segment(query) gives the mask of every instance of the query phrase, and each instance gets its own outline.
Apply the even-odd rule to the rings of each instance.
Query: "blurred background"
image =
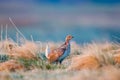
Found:
[[[5,34],[5,25],[8,24],[8,37],[10,37],[15,40],[16,38],[16,30],[10,22],[9,20],[9,16],[17,26],[18,29],[23,33],[26,38],[30,40],[31,38],[30,36],[32,35],[34,40],[37,41],[56,41],[54,42],[64,41],[65,36],[69,34],[73,35],[75,37],[74,40],[75,41],[78,43],[82,43],[94,41],[110,40],[111,41],[120,41],[120,0],[0,0],[0,25],[3,25],[4,27],[4,36]]]

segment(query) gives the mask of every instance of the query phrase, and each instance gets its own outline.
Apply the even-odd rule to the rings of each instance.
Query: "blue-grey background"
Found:
[[[66,35],[69,34],[73,35],[75,37],[74,39],[77,43],[81,43],[90,42],[95,40],[96,41],[108,40],[115,41],[120,41],[120,0],[0,0],[0,24],[4,25],[4,36],[5,34],[5,25],[8,24],[8,37],[10,37],[14,39],[15,41],[16,37],[16,31],[14,27],[11,24],[8,18],[11,17],[14,22],[17,26],[18,28],[24,35],[27,39],[31,39],[30,36],[31,35],[32,35],[34,40],[39,41],[37,40],[44,41],[63,41]]]

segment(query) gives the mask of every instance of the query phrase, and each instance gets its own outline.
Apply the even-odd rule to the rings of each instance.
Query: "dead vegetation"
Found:
[[[101,42],[103,43],[97,42],[90,43],[88,44],[80,45],[75,42],[71,42],[71,52],[70,56],[65,59],[61,65],[57,64],[52,64],[48,63],[45,57],[45,48],[47,43],[45,42],[38,42],[31,40],[33,41],[30,41],[26,40],[23,34],[19,31],[14,23],[10,20],[16,29],[18,33],[22,36],[22,39],[18,38],[18,35],[17,37],[17,41],[14,41],[11,39],[6,38],[4,41],[1,35],[0,48],[0,79],[3,80],[59,80],[63,79],[70,80],[120,80],[120,43],[108,42]],[[52,42],[48,42],[51,48],[52,49],[56,48],[62,42],[56,43]],[[24,41],[19,41],[22,40]]]
[[[69,66],[67,70],[74,70],[89,69],[93,69],[100,68],[105,66],[112,65],[116,66],[116,64],[119,64],[120,55],[118,54],[120,54],[118,50],[120,49],[120,48],[119,44],[107,42],[103,42],[105,43],[95,43],[84,45],[81,50],[82,55],[77,55],[79,56],[72,57],[72,62],[70,66]]]
[[[23,70],[24,68],[24,66],[20,64],[20,63],[15,60],[11,60],[1,63],[0,64],[0,71],[10,71]]]
[[[13,77],[14,74],[18,76],[23,76],[18,78],[21,78],[19,79],[27,80],[27,77],[37,80],[41,79],[42,80],[48,79],[51,80],[60,80],[62,76],[65,79],[74,80],[72,79],[81,80],[94,80],[92,79],[99,80],[119,80],[120,78],[120,66],[119,68],[120,60],[120,55],[119,51],[120,47],[119,44],[109,42],[99,43],[93,43],[82,45],[81,46],[77,44],[74,42],[71,43],[72,47],[71,55],[66,59],[64,60],[62,65],[55,64],[51,64],[44,60],[40,58],[43,57],[45,46],[47,44],[43,43],[41,48],[40,44],[36,44],[36,42],[27,41],[21,45],[18,45],[17,43],[9,41],[3,41],[1,45],[0,43],[1,49],[0,55],[4,55],[0,58],[4,60],[0,63],[0,73],[6,73],[6,75],[4,75],[0,74],[1,77],[5,79],[3,80],[18,79]],[[49,45],[51,45],[53,49],[54,48],[60,45],[57,43],[54,44],[53,41],[51,44],[49,41]],[[52,77],[53,75],[59,77]],[[19,74],[16,72],[20,71],[20,73]],[[29,76],[31,75],[35,76],[33,77]],[[42,77],[36,77],[38,76],[44,76]],[[9,72],[10,74],[8,75],[7,73]]]

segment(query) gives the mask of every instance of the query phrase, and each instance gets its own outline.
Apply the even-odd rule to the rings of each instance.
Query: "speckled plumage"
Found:
[[[51,51],[50,52],[50,49],[48,53],[47,50],[50,48],[46,47],[46,54],[48,56],[46,56],[48,60],[50,63],[57,62],[62,63],[63,60],[68,56],[69,56],[70,52],[70,41],[73,37],[70,35],[69,34],[66,38],[65,43],[58,48]]]

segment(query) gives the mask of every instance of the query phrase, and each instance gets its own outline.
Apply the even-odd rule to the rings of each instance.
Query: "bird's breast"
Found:
[[[62,50],[58,49],[56,50],[51,51],[48,55],[48,58],[49,62],[53,62],[57,60],[63,53]]]

